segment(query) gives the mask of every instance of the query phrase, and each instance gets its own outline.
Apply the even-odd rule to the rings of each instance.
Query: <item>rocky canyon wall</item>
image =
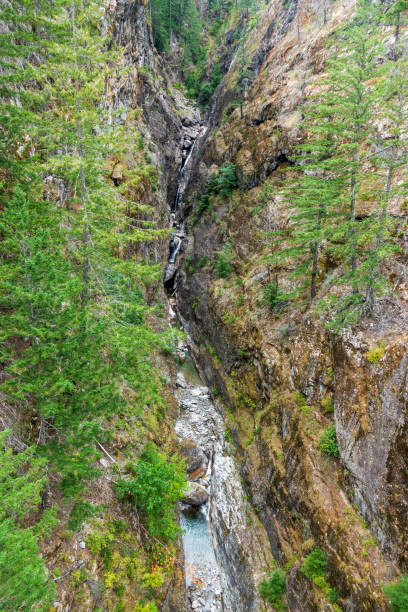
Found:
[[[308,4],[270,2],[260,14],[244,48],[250,67],[243,116],[235,104],[238,57],[232,58],[230,68],[217,91],[207,118],[209,126],[195,162],[183,212],[189,226],[182,269],[178,281],[178,307],[195,342],[195,353],[209,384],[221,394],[237,451],[236,456],[247,490],[267,531],[274,556],[287,570],[291,611],[332,609],[322,593],[299,571],[305,555],[316,545],[327,554],[331,583],[338,591],[341,610],[386,610],[381,584],[389,580],[397,569],[407,569],[407,354],[407,285],[398,260],[388,262],[390,274],[399,287],[391,297],[380,300],[372,318],[337,336],[329,333],[316,315],[296,306],[283,317],[270,314],[262,299],[262,287],[273,278],[266,262],[268,251],[263,233],[283,226],[290,213],[276,194],[286,177],[279,170],[289,166],[302,138],[299,105],[316,90],[327,53],[327,40],[334,28],[352,14],[353,3]],[[211,173],[230,162],[235,163],[241,188],[228,199],[216,198],[212,209],[197,215],[198,203]],[[340,459],[324,458],[317,449],[320,432],[333,423],[339,444]],[[226,279],[216,277],[217,256],[226,244],[232,253],[232,274]],[[267,204],[258,212],[259,195],[266,178],[271,186]],[[398,223],[406,223],[406,212],[396,204],[391,212]],[[279,282],[285,283],[285,269],[280,270]],[[371,357],[378,346],[378,358]]]

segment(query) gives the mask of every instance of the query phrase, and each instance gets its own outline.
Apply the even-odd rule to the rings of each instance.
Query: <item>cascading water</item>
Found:
[[[174,293],[174,284],[177,270],[175,265],[177,256],[181,248],[184,235],[184,229],[183,224],[176,221],[176,215],[180,205],[185,187],[185,178],[194,150],[197,139],[192,142],[190,140],[188,148],[184,149],[185,156],[178,175],[176,195],[172,205],[171,210],[173,233],[169,247],[169,254],[168,263],[165,270],[163,280],[165,288],[169,294]],[[201,126],[196,132],[196,138],[203,136],[203,129]]]
[[[189,348],[194,346],[181,343],[178,353],[182,360],[177,377],[176,397],[180,410],[176,425],[176,432],[179,439],[181,452],[186,456],[189,487],[180,508],[180,520],[185,560],[185,570],[189,609],[199,612],[258,612],[265,606],[260,602],[257,588],[259,561],[258,556],[259,544],[257,532],[248,526],[248,515],[249,509],[236,467],[230,453],[230,447],[225,438],[225,429],[221,404],[211,400],[209,390],[203,383],[189,355]],[[164,275],[164,284],[170,298],[170,316],[175,318],[177,309],[177,282],[177,260],[184,236],[182,221],[176,222],[175,216],[179,209],[189,176],[189,169],[196,140],[191,146],[179,173],[176,196],[171,208],[174,232],[170,243],[168,263]],[[184,328],[188,330],[188,323],[179,317]]]

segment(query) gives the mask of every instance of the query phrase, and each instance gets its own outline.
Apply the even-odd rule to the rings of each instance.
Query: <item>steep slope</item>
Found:
[[[217,90],[208,118],[209,128],[197,154],[184,208],[180,215],[188,218],[190,226],[183,267],[178,280],[178,307],[195,342],[195,354],[211,386],[217,388],[224,401],[237,451],[237,459],[250,496],[268,533],[274,557],[287,568],[289,605],[292,610],[323,610],[325,595],[302,574],[300,567],[306,554],[318,544],[327,554],[331,585],[337,589],[342,610],[386,610],[380,584],[392,578],[394,563],[403,570],[407,568],[406,545],[407,424],[406,285],[397,261],[389,264],[399,289],[390,299],[380,301],[373,318],[338,336],[332,336],[314,314],[299,308],[274,319],[262,300],[262,286],[272,278],[263,257],[268,253],[259,229],[269,231],[283,223],[288,213],[273,195],[285,178],[275,170],[287,166],[301,138],[299,103],[314,90],[327,53],[326,40],[333,28],[352,14],[353,3],[335,4],[327,10],[317,2],[307,6],[272,1],[261,13],[244,49],[250,65],[243,115],[234,105],[239,58],[235,55],[230,70]],[[236,165],[241,189],[227,199],[215,198],[212,209],[200,214],[198,203],[211,173],[231,161]],[[335,424],[341,459],[325,459],[317,450],[319,432],[331,424]],[[232,273],[225,279],[216,277],[217,258],[228,243]],[[267,176],[271,184],[266,206],[256,215],[261,187]],[[404,209],[396,207],[393,212],[396,219],[406,220]],[[373,357],[375,347],[381,347],[377,358]]]

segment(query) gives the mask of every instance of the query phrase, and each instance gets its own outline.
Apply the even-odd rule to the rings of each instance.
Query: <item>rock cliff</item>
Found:
[[[269,231],[283,223],[288,214],[274,194],[286,178],[279,170],[289,166],[301,138],[299,104],[315,89],[327,52],[326,40],[335,26],[352,14],[353,3],[269,3],[260,14],[244,48],[250,67],[242,114],[235,104],[238,55],[233,56],[229,70],[218,88],[207,117],[208,129],[197,153],[182,213],[190,228],[185,243],[184,265],[178,279],[178,308],[195,343],[195,354],[209,385],[221,393],[236,448],[236,458],[248,492],[268,535],[273,554],[280,564],[287,567],[290,610],[331,610],[321,591],[299,571],[305,555],[317,544],[327,553],[331,583],[338,591],[341,610],[386,610],[381,584],[407,566],[407,356],[406,352],[407,286],[396,262],[389,262],[398,288],[392,296],[379,302],[372,318],[337,336],[328,332],[315,314],[300,307],[275,318],[262,301],[262,286],[272,277],[265,260],[267,249],[260,230]],[[197,205],[212,171],[232,161],[236,166],[241,188],[228,199],[216,198],[213,207],[200,215]],[[339,444],[340,459],[323,458],[317,449],[320,431],[333,423]],[[225,280],[215,274],[217,255],[227,243],[232,251],[232,274]],[[266,207],[254,215],[265,178],[271,186]],[[392,213],[402,221],[406,213],[397,206]]]

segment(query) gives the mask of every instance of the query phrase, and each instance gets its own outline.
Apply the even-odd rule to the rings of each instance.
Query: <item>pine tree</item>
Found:
[[[340,31],[338,45],[328,62],[327,90],[324,96],[326,104],[332,109],[332,131],[335,147],[333,162],[336,166],[336,172],[343,182],[343,193],[340,201],[337,220],[330,237],[332,255],[341,261],[341,273],[333,282],[340,286],[349,287],[352,295],[345,293],[341,298],[333,292],[326,302],[332,309],[332,321],[330,325],[334,330],[355,323],[363,311],[364,297],[361,292],[361,278],[358,270],[359,262],[365,259],[367,255],[366,235],[368,222],[360,223],[357,218],[358,208],[370,193],[372,178],[369,168],[363,161],[366,155],[365,145],[370,134],[370,119],[372,115],[373,92],[370,80],[374,75],[376,57],[380,49],[378,38],[378,25],[379,17],[374,5],[369,2],[362,2],[353,21]]]
[[[382,123],[387,126],[385,134],[381,134],[376,131],[372,138],[373,144],[377,152],[373,159],[379,178],[383,183],[383,189],[379,192],[378,207],[375,219],[370,225],[370,234],[367,238],[372,246],[368,259],[361,265],[360,273],[366,286],[366,314],[373,315],[375,294],[382,294],[388,287],[387,280],[380,271],[380,267],[385,258],[396,252],[398,248],[396,241],[392,235],[393,225],[387,211],[392,198],[406,196],[407,185],[403,183],[395,186],[395,175],[398,170],[406,165],[408,158],[404,141],[404,124],[408,117],[405,107],[408,95],[407,81],[408,73],[408,66],[406,58],[399,59],[394,53],[394,61],[389,63],[384,66],[382,77],[376,83],[375,94],[379,104],[379,113]]]
[[[97,457],[102,421],[127,408],[118,391],[124,377],[138,387],[138,398],[160,403],[160,396],[147,355],[153,345],[162,342],[143,322],[146,311],[140,287],[152,277],[147,267],[135,261],[136,245],[162,236],[154,228],[147,209],[132,201],[130,187],[118,191],[109,181],[105,160],[112,153],[113,141],[125,156],[129,152],[114,118],[112,122],[103,101],[104,79],[109,77],[109,64],[115,57],[101,38],[99,26],[103,13],[99,2],[84,4],[74,1],[68,9],[64,4],[54,4],[52,14],[42,12],[40,22],[44,32],[41,63],[26,56],[27,66],[12,65],[13,87],[17,88],[19,70],[31,75],[24,94],[29,102],[30,121],[24,125],[29,131],[33,154],[19,159],[16,154],[19,144],[10,132],[4,135],[4,151],[14,159],[10,169],[14,179],[4,183],[2,195],[4,207],[0,220],[3,241],[0,246],[0,286],[1,304],[7,314],[2,330],[2,357],[10,375],[2,389],[10,402],[24,406],[40,417],[38,451],[46,456],[60,473],[66,494],[72,494],[96,473],[93,463]],[[65,207],[55,201],[51,186],[63,183],[67,195]],[[24,54],[18,37],[8,39],[10,57],[20,57]],[[2,101],[2,115],[13,115],[13,99]],[[44,200],[39,176],[50,176],[48,195]],[[130,355],[133,339],[140,353],[137,359]],[[21,123],[27,118],[27,112],[18,116]],[[21,16],[21,31],[27,24]],[[154,173],[145,176],[154,182]]]
[[[291,262],[293,267],[290,277],[295,282],[295,288],[285,296],[292,298],[303,294],[309,285],[311,300],[316,296],[319,258],[322,253],[322,244],[327,241],[330,231],[336,218],[336,210],[343,187],[343,180],[338,175],[337,161],[333,157],[335,150],[333,130],[331,121],[332,107],[317,100],[312,100],[303,107],[304,119],[303,123],[308,135],[306,143],[300,148],[301,152],[296,158],[299,177],[290,181],[284,190],[284,194],[293,208],[288,229],[283,232],[272,233],[274,252],[271,261],[275,264],[282,262]]]
[[[55,596],[55,584],[49,581],[43,560],[40,555],[38,544],[38,534],[45,531],[48,535],[55,524],[55,511],[47,512],[39,523],[32,528],[26,526],[27,520],[33,512],[37,510],[41,497],[41,492],[45,482],[44,471],[44,462],[34,458],[34,448],[28,448],[20,454],[13,454],[12,449],[5,446],[10,430],[0,432],[0,492],[1,496],[0,509],[0,609],[5,611],[26,610],[47,610]]]
[[[327,76],[323,83],[324,89],[313,102],[305,105],[303,126],[308,137],[297,160],[300,177],[285,187],[285,194],[295,208],[286,233],[275,234],[273,262],[289,261],[292,268],[291,278],[295,281],[295,288],[290,297],[301,296],[309,283],[311,299],[315,298],[319,256],[323,246],[328,256],[339,263],[338,271],[326,283],[332,292],[317,306],[331,310],[329,326],[336,331],[347,325],[355,323],[364,312],[371,314],[373,310],[374,296],[383,292],[387,284],[385,279],[379,272],[381,261],[396,248],[389,233],[388,203],[396,192],[392,183],[393,173],[407,161],[402,151],[401,131],[405,116],[403,110],[406,96],[404,76],[389,65],[385,70],[388,77],[380,79],[375,60],[381,50],[378,27],[380,16],[375,6],[368,2],[362,2],[353,21],[338,32],[327,65]],[[371,119],[374,103],[383,108],[382,116],[390,127],[386,135],[381,138],[373,130]],[[367,200],[377,200],[377,211],[358,218],[359,212]],[[375,144],[377,154],[368,156],[367,150],[370,144]],[[378,197],[378,181],[384,181],[384,188]]]
[[[401,23],[401,17],[402,13],[408,9],[408,4],[407,0],[393,0],[390,6],[385,9],[383,17],[384,21],[388,24],[393,26],[394,30],[394,45],[392,53],[393,53],[393,59],[396,60],[400,54],[399,50],[399,46]]]

